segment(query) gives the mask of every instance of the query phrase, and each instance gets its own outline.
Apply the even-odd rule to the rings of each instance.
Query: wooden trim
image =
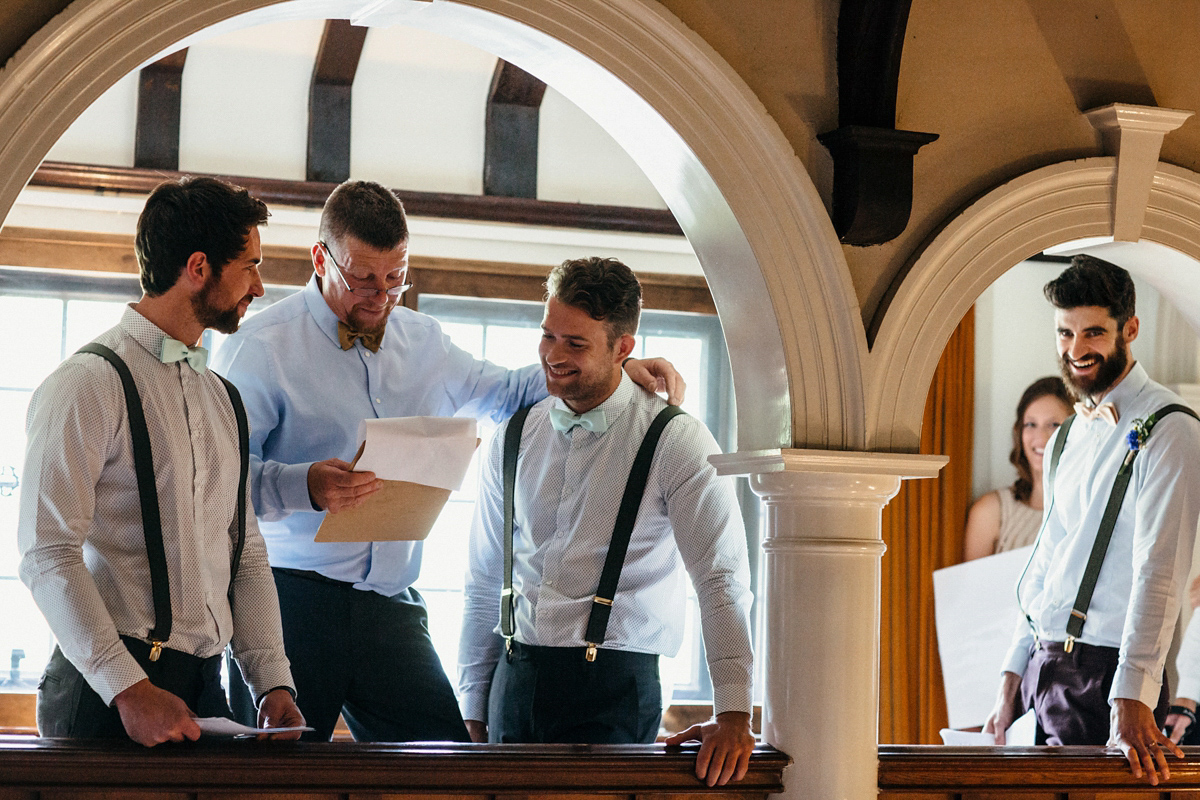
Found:
[[[135,141],[134,162],[136,168],[178,170],[180,133],[182,77],[186,62],[187,48],[183,48],[143,68],[139,74],[138,100],[135,127]]]
[[[540,108],[547,84],[500,58],[496,65],[489,91],[485,116],[483,191],[484,195],[536,198]]]
[[[529,225],[683,236],[682,230],[669,210],[558,202],[521,198],[393,190],[411,216],[445,218]],[[153,170],[47,161],[42,163],[29,181],[31,186],[73,189],[96,192],[126,192],[147,194],[162,181],[181,178],[184,173],[170,170]],[[337,184],[239,176],[215,175],[244,187],[269,204],[321,207]]]
[[[697,746],[629,745],[475,745],[465,744],[301,743],[208,742],[149,748],[91,740],[59,740],[0,736],[0,787],[34,791],[47,789],[104,792],[110,797],[133,791],[172,792],[238,792],[246,795],[309,792],[366,792],[374,796],[409,797],[455,794],[474,796],[523,794],[548,798],[604,793],[625,800],[634,795],[661,798],[665,795],[704,793],[714,800],[764,797],[783,790],[782,772],[792,759],[769,746],[759,745],[751,757],[747,777],[714,793],[693,775]]]
[[[0,229],[0,263],[7,266],[138,274],[132,236],[8,226]],[[416,286],[405,297],[405,304],[415,308],[421,292],[460,296],[537,301],[542,301],[548,266],[415,256],[410,259],[410,274]],[[643,286],[644,306],[649,309],[715,314],[715,307],[704,277],[666,274],[638,274]],[[303,285],[313,273],[309,249],[294,246],[264,245],[262,272],[264,283],[283,285]]]
[[[0,734],[11,734],[36,735],[36,692],[0,692]]]
[[[339,183],[349,177],[350,167],[352,86],[367,34],[368,28],[352,25],[347,19],[326,20],[318,49],[310,85],[308,114],[306,170],[306,181]]]

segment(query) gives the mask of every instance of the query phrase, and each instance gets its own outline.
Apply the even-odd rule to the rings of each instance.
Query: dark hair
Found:
[[[1061,378],[1057,376],[1049,376],[1038,379],[1026,388],[1017,405],[1015,421],[1012,430],[1012,448],[1009,455],[1009,460],[1016,469],[1018,477],[1012,485],[1012,492],[1015,499],[1022,502],[1027,502],[1031,496],[1033,485],[1032,470],[1024,450],[1022,438],[1023,418],[1029,406],[1042,397],[1051,396],[1057,398],[1070,408],[1075,401]]]
[[[637,332],[642,302],[641,285],[630,268],[615,258],[591,257],[565,261],[551,271],[546,282],[547,299],[552,297],[567,305],[581,309],[597,320],[604,320],[608,326],[608,341],[609,347],[620,336],[626,334],[633,335]]]
[[[1070,309],[1085,306],[1105,307],[1121,329],[1135,313],[1135,288],[1129,273],[1121,267],[1086,254],[1080,254],[1072,257],[1070,266],[1056,278],[1045,285],[1044,290],[1045,297],[1058,309]]]
[[[405,212],[399,199],[388,189],[377,183],[365,181],[345,181],[333,190],[323,207],[319,228],[320,239],[327,243],[342,243],[348,235],[377,250],[391,251],[409,239]]]
[[[246,246],[251,229],[266,223],[269,213],[266,205],[243,188],[209,177],[185,177],[177,181],[167,181],[157,186],[148,197],[137,224],[135,247],[142,289],[150,297],[160,296],[174,286],[192,254],[203,251],[218,278],[224,266],[238,256]]]

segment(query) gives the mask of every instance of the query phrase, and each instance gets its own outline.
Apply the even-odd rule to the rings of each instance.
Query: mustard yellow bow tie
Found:
[[[357,339],[361,339],[364,346],[372,352],[378,352],[385,332],[382,328],[373,332],[361,332],[355,330],[343,322],[338,321],[338,332],[339,344],[343,350],[349,350],[354,344]]]
[[[1078,402],[1074,406],[1075,412],[1080,416],[1089,421],[1099,418],[1106,421],[1115,427],[1118,423],[1119,415],[1113,403],[1109,402],[1102,403],[1094,408],[1089,408],[1082,403]]]

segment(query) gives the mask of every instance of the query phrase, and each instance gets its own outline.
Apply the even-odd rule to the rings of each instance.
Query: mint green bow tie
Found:
[[[603,410],[599,408],[593,409],[581,415],[574,414],[567,409],[557,408],[550,408],[550,415],[551,423],[555,430],[561,432],[570,431],[574,426],[578,425],[589,431],[599,434],[606,432],[608,425]]]
[[[168,364],[186,360],[193,370],[198,374],[202,374],[206,371],[207,365],[208,352],[206,348],[200,346],[188,347],[181,342],[170,337],[164,337],[161,348],[160,360]]]

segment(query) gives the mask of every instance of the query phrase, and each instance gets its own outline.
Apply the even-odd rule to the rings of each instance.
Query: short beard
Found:
[[[191,298],[192,309],[197,321],[205,328],[211,328],[221,333],[232,334],[238,330],[241,318],[238,308],[243,298],[239,299],[232,308],[222,309],[216,306],[212,298],[216,291],[219,281],[219,274],[211,274],[201,291]]]
[[[1113,355],[1103,357],[1100,365],[1093,378],[1080,380],[1074,374],[1065,353],[1060,358],[1060,368],[1063,379],[1077,396],[1093,398],[1101,396],[1109,390],[1123,374],[1129,362],[1127,354],[1126,341],[1122,331],[1118,330]]]

